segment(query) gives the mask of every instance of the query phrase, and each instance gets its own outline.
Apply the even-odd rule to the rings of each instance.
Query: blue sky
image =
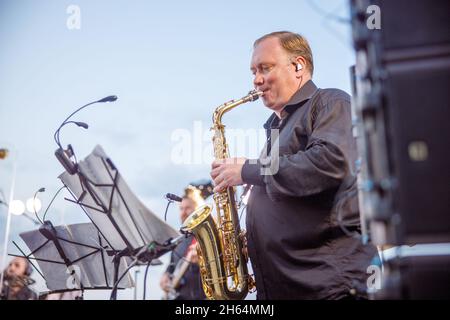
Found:
[[[79,159],[90,153],[96,144],[100,144],[115,163],[134,192],[149,208],[162,218],[166,203],[162,196],[168,192],[179,194],[189,182],[209,177],[209,163],[177,164],[171,159],[174,146],[173,133],[179,130],[193,132],[196,123],[208,129],[213,109],[225,101],[245,95],[252,87],[252,77],[249,67],[253,41],[265,33],[280,30],[289,30],[303,34],[310,42],[314,54],[315,68],[314,80],[319,87],[336,87],[350,92],[349,68],[354,62],[349,25],[337,22],[319,10],[348,18],[348,4],[347,0],[275,1],[114,1],[110,0],[28,1],[0,0],[0,146],[12,150],[9,158],[0,161],[0,187],[8,200],[11,188],[13,164],[18,165],[13,199],[27,200],[42,186],[48,190],[40,196],[45,208],[61,184],[57,177],[63,170],[53,154],[56,146],[53,140],[53,133],[66,116],[83,104],[114,93],[120,98],[115,103],[94,105],[81,112],[73,119],[89,123],[88,131],[72,126],[66,126],[61,135],[63,145],[72,144]],[[259,129],[270,114],[258,100],[253,104],[237,109],[223,120],[229,129]],[[65,201],[63,192],[47,214],[54,224],[88,222],[87,218],[80,209]],[[81,29],[69,30],[65,24],[70,15],[66,11],[69,5],[77,5],[81,11]],[[33,229],[33,225],[25,218],[13,216],[10,239],[17,239],[19,233]],[[163,267],[154,267],[149,277],[149,298],[158,299],[162,294],[157,284]],[[2,251],[7,211],[0,207],[0,238]],[[168,213],[168,222],[178,229],[178,213],[174,205]],[[87,293],[86,298],[105,298],[109,293]],[[119,298],[132,298],[132,289],[119,293]],[[44,284],[39,280],[35,289],[44,290]],[[209,152],[206,140],[202,152]],[[10,244],[8,252],[16,252]],[[257,154],[236,154],[251,157]],[[142,283],[137,292],[142,293]]]

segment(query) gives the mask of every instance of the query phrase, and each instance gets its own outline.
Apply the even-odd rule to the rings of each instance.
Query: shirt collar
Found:
[[[312,80],[308,80],[292,97],[285,107],[293,105],[297,105],[305,101],[310,99],[316,91],[317,87]]]
[[[299,107],[306,101],[310,99],[314,94],[318,88],[317,87],[312,80],[308,80],[291,98],[283,109],[281,113],[282,119],[284,119]],[[267,129],[272,127],[274,120],[278,120],[277,114],[273,113],[269,118],[264,125],[264,128]]]

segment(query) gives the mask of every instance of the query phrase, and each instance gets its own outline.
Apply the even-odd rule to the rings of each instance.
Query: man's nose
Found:
[[[253,82],[255,87],[261,86],[264,82],[264,79],[262,75],[257,72],[254,77],[254,78]]]

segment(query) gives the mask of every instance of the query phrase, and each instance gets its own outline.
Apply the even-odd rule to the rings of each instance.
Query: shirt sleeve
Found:
[[[317,104],[317,116],[311,123],[311,131],[306,148],[293,154],[278,156],[278,171],[273,175],[261,175],[261,161],[249,160],[244,164],[241,175],[244,182],[256,185],[265,186],[268,195],[275,199],[280,196],[293,196],[298,197],[316,194],[339,185],[348,172],[347,153],[351,150],[354,139],[352,135],[350,99],[341,98],[332,100],[325,104]]]

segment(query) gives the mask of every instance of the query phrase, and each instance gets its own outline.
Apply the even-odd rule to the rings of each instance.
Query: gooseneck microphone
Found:
[[[165,196],[166,199],[177,202],[181,202],[182,200],[182,198],[176,195],[169,193],[168,192]]]
[[[176,202],[182,202],[182,198],[176,195],[171,193],[167,193],[165,196],[166,199],[168,200],[164,215],[164,221],[167,221],[167,215],[168,209],[171,203]]]
[[[72,123],[76,125],[85,129],[89,127],[87,123],[75,121],[69,121],[70,118],[78,112],[90,105],[98,103],[113,102],[117,100],[117,96],[113,95],[110,95],[99,100],[91,102],[79,108],[73,112],[63,121],[54,134],[54,139],[59,148],[55,152],[56,157],[66,170],[70,174],[75,174],[77,170],[77,164],[71,160],[71,156],[75,156],[71,145],[68,145],[67,150],[64,150],[61,144],[60,139],[60,130],[66,125]]]
[[[41,192],[45,192],[45,188],[43,187],[42,187],[36,191],[33,198],[33,210],[36,217],[38,221],[42,224],[44,224],[43,220],[40,219],[37,213],[36,206],[35,208],[37,194]]]
[[[117,100],[117,96],[113,95],[112,95],[93,102],[91,102],[79,108],[70,114],[61,124],[56,131],[55,130],[54,137],[55,141],[60,148],[62,148],[59,137],[61,128],[67,124],[72,123],[76,124],[78,126],[82,127],[86,129],[89,127],[86,123],[82,122],[68,121],[70,118],[78,112],[90,105],[98,103],[111,102],[113,102]]]
[[[97,101],[97,102],[101,103],[106,102],[113,102],[117,100],[119,98],[115,95],[112,95],[108,96]]]

